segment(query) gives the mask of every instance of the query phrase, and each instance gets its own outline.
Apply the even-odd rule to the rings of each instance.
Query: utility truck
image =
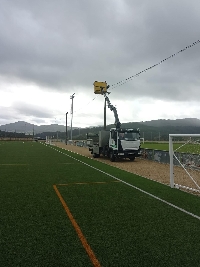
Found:
[[[108,94],[107,89],[110,86],[107,86],[106,90],[101,88],[101,94],[103,94],[110,110],[113,111],[115,119],[115,128],[111,128],[110,130],[102,130],[97,134],[87,134],[87,144],[94,158],[100,157],[100,155],[109,157],[111,161],[115,161],[116,158],[129,158],[132,162],[136,157],[140,156],[140,129],[129,129],[121,128],[121,124],[118,116],[116,107],[112,105],[107,95]],[[95,82],[94,85],[96,86],[98,82]],[[99,87],[98,90],[99,93]]]

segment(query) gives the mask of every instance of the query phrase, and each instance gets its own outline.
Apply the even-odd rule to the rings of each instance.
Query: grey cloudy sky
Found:
[[[75,93],[74,106],[74,126],[80,127],[103,124],[103,96],[95,96],[93,92],[93,81],[106,81],[110,85],[114,84],[148,68],[200,39],[200,2],[196,0],[187,1],[173,0],[146,0],[142,1],[136,0],[50,0],[46,1],[42,0],[29,1],[25,0],[0,0],[1,7],[0,14],[0,125],[2,125],[20,120],[36,124],[65,123],[65,112],[70,112],[71,101],[69,96]],[[199,96],[200,74],[200,44],[198,44],[142,74],[125,84],[111,89],[110,102],[117,107],[121,122],[150,120],[157,119],[171,119],[191,117],[200,118],[200,101]],[[114,123],[113,114],[108,111],[107,123]]]

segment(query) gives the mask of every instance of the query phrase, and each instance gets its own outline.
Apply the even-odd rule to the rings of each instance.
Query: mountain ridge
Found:
[[[176,127],[200,127],[200,120],[196,118],[185,118],[181,119],[172,120],[168,119],[161,119],[148,121],[134,122],[130,122],[122,123],[122,127],[127,128],[143,128],[143,126],[151,127],[155,128]],[[47,125],[37,125],[22,121],[12,123],[3,125],[0,126],[0,130],[3,131],[23,133],[30,134],[34,133],[51,132],[65,132],[66,130],[66,126],[64,125],[53,124]],[[96,128],[100,128],[104,126],[92,126],[90,127],[81,128],[81,129]],[[73,130],[80,128],[78,127],[73,127]],[[114,125],[112,125],[107,125],[107,127],[110,127]],[[68,131],[71,129],[68,125]]]

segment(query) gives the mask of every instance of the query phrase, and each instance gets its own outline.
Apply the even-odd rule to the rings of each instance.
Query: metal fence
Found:
[[[166,163],[169,164],[170,162],[169,151],[152,149],[148,149],[142,148],[141,151],[142,157],[146,159],[162,163]],[[198,168],[200,168],[200,154],[195,154],[185,153],[175,152],[175,154],[178,159],[174,159],[174,165],[180,166],[179,160],[184,166],[192,166]]]
[[[87,142],[84,140],[76,141],[78,140],[68,140],[67,143],[69,145],[73,145],[81,147],[87,147]],[[61,142],[65,143],[67,141],[63,140]]]
[[[141,154],[144,159],[150,160],[161,163],[170,164],[170,162],[169,151],[165,150],[150,149],[146,148],[141,148]],[[174,153],[178,159],[178,161],[175,157],[174,161],[174,165],[180,166],[179,160],[184,167],[194,167],[200,169],[200,154],[192,154],[188,153],[174,152]],[[68,141],[68,144],[74,145],[82,147],[87,147],[87,143],[84,139],[84,141]],[[65,142],[64,139],[63,142]]]

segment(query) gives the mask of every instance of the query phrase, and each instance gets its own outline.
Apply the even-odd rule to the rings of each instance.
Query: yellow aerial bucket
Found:
[[[97,94],[102,94],[107,92],[107,83],[105,82],[100,82],[96,81],[93,83],[94,87],[94,93]]]

